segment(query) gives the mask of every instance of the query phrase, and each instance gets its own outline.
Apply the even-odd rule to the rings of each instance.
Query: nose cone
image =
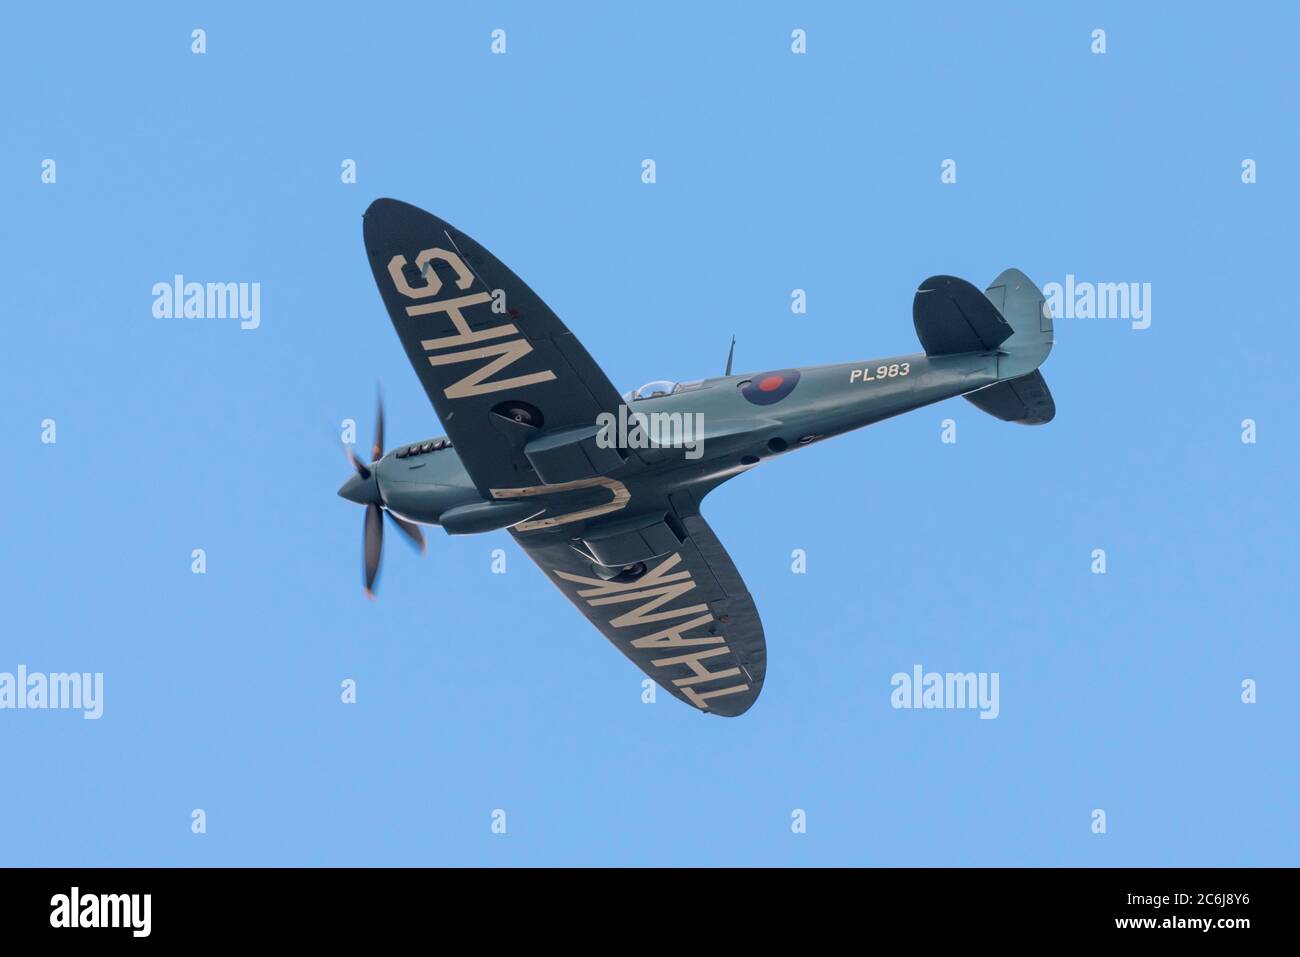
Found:
[[[371,504],[377,498],[373,472],[370,478],[364,479],[358,474],[354,474],[346,480],[338,490],[338,496],[361,505]]]

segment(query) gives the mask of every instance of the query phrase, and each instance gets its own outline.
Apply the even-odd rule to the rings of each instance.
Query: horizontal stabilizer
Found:
[[[951,276],[935,276],[923,281],[914,298],[913,309],[914,323],[918,337],[927,355],[934,356],[976,352],[990,352],[997,349],[1014,331],[985,294],[967,281]]]
[[[1050,422],[1055,414],[1055,404],[1043,377],[1038,370],[1019,378],[997,383],[963,396],[978,408],[1004,421],[1035,425]]]

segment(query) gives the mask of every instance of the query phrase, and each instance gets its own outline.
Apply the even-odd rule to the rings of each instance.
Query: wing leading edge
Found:
[[[565,540],[533,538],[528,532],[513,532],[517,541],[553,582],[618,650],[674,697],[702,711],[727,716],[743,714],[759,696],[765,677],[766,655],[764,632],[755,604],[725,548],[698,512],[676,515],[687,536],[678,549],[644,563],[645,571],[635,578],[601,579],[588,561]]]

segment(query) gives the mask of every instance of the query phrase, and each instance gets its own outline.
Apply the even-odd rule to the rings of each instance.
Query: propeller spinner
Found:
[[[384,411],[381,397],[378,406],[375,437],[371,452],[372,462],[368,465],[360,461],[350,447],[345,445],[345,452],[356,473],[348,478],[338,490],[339,496],[366,507],[363,530],[363,570],[365,591],[368,597],[374,597],[374,588],[378,575],[382,555],[383,533],[382,513],[386,512],[389,518],[410,541],[417,545],[422,553],[426,550],[426,542],[421,527],[387,511],[379,484],[377,464],[383,456],[384,434]]]

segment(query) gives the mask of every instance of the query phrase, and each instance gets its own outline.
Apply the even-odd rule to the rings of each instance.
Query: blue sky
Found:
[[[0,352],[0,421],[7,444],[0,670],[104,672],[104,715],[0,710],[0,864],[1249,865],[1297,862],[1296,421],[1294,286],[1298,81],[1294,6],[816,4],[417,4],[384,8],[161,4],[11,9],[0,42],[5,149],[0,154],[7,348]],[[1001,423],[956,399],[763,465],[712,494],[703,509],[754,592],[766,628],[770,665],[763,698],[740,720],[708,719],[668,698],[643,705],[639,674],[562,598],[504,532],[453,540],[434,528],[423,560],[391,535],[377,603],[360,589],[361,510],[334,495],[349,471],[338,449],[339,421],[352,416],[369,443],[376,380],[385,384],[391,445],[441,433],[385,315],[361,246],[361,212],[376,196],[396,196],[440,214],[492,249],[548,301],[620,387],[720,373],[734,333],[738,371],[864,359],[918,350],[909,312],[915,285],[936,272],[984,283],[1011,265],[1037,280],[1151,283],[1151,324],[1061,318],[1045,372],[1058,418],[1036,430]],[[151,287],[180,273],[196,281],[261,282],[261,325],[153,318]],[[999,673],[1000,715],[891,709],[890,677],[913,668]],[[807,290],[807,315],[790,313],[793,288]],[[191,574],[191,549],[206,550],[207,574]],[[790,52],[792,29],[807,30],[807,54]],[[339,702],[343,679],[357,681],[357,704]],[[192,29],[207,30],[207,53],[191,53]],[[944,418],[957,421],[957,444],[939,441]],[[506,30],[506,55],[489,52],[494,28]],[[357,161],[357,184],[339,182],[344,159]],[[1093,29],[1106,30],[1107,53],[1089,52]],[[490,573],[494,548],[506,550],[507,574]],[[792,550],[807,552],[807,574],[791,574]],[[1095,548],[1106,549],[1107,574],[1090,573]],[[1242,680],[1257,681],[1258,703],[1241,702]],[[206,811],[207,834],[190,833],[194,808]],[[943,160],[957,161],[957,183],[940,183]],[[490,833],[492,810],[506,811],[507,833]],[[644,158],[656,160],[657,183],[640,182]],[[792,810],[806,811],[807,833],[791,833]]]

